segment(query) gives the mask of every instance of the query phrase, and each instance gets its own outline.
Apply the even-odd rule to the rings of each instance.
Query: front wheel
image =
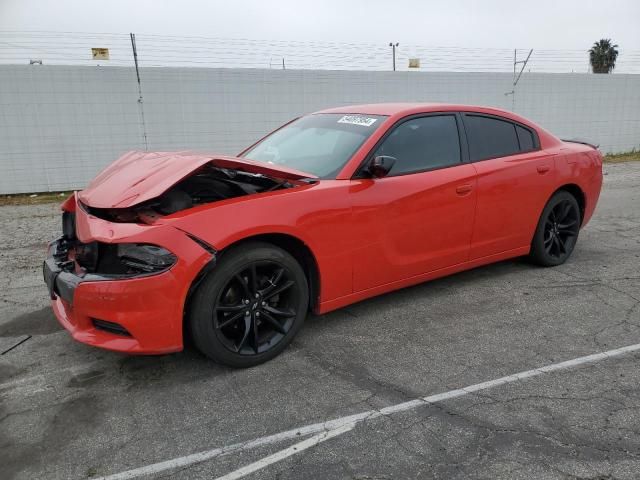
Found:
[[[569,258],[576,244],[581,223],[581,215],[578,203],[574,196],[566,191],[559,191],[553,195],[545,207],[539,220],[532,243],[530,257],[535,263],[545,266],[554,266],[562,264]]]
[[[189,318],[193,339],[197,348],[214,361],[233,367],[242,368],[257,365],[275,357],[289,344],[301,327],[307,314],[309,296],[307,279],[300,265],[288,252],[272,245],[260,242],[250,242],[234,248],[223,254],[218,264],[205,278],[195,293],[192,301]]]

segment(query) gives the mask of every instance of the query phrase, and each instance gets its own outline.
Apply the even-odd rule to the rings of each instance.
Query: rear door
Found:
[[[470,159],[477,171],[477,206],[474,231],[471,244],[470,259],[475,259],[512,250],[530,245],[531,240],[541,212],[551,192],[554,169],[553,157],[541,150],[535,130],[501,117],[466,112],[463,117]]]
[[[408,118],[394,126],[375,148],[371,155],[387,155],[397,159],[388,177],[378,179],[364,178],[352,180],[351,193],[353,213],[353,230],[358,241],[353,261],[354,291],[360,291],[464,262],[468,259],[475,207],[475,170],[472,164],[465,163],[459,129],[461,127],[459,116],[452,114],[435,114]]]

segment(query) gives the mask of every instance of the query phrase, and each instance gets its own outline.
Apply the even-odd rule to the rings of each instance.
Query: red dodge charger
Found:
[[[57,318],[76,340],[99,347],[131,353],[152,354],[180,351],[187,334],[201,351],[214,360],[235,367],[248,367],[265,361],[279,354],[299,331],[308,312],[324,313],[375,295],[508,258],[528,255],[534,263],[546,266],[561,265],[571,255],[580,231],[593,214],[602,184],[602,158],[597,148],[584,142],[560,140],[537,125],[513,113],[492,108],[444,104],[374,104],[329,109],[293,120],[234,157],[186,152],[130,152],[106,168],[86,188],[67,199],[62,206],[62,237],[50,244],[43,272]]]

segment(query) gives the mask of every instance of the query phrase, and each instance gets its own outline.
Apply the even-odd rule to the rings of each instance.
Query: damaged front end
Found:
[[[63,235],[49,244],[48,255],[43,264],[43,272],[54,312],[60,322],[78,341],[103,348],[130,353],[142,353],[149,354],[174,352],[182,349],[182,316],[189,285],[205,266],[215,264],[215,250],[172,226],[111,222],[90,215],[82,209],[75,193],[63,204],[62,225]]]
[[[62,205],[62,236],[49,244],[48,255],[43,265],[43,272],[55,315],[76,340],[103,348],[130,353],[152,354],[174,352],[182,349],[183,318],[186,301],[191,287],[204,269],[216,265],[216,249],[205,241],[177,227],[168,216],[219,202],[231,201],[263,194],[267,195],[313,182],[306,173],[231,157],[216,157],[187,153],[164,153],[132,152],[123,156],[98,175],[86,189],[69,197]]]
[[[75,222],[75,212],[65,211],[62,217],[63,235],[49,244],[48,256],[43,265],[45,282],[50,296],[54,301],[58,295],[71,305],[73,301],[73,295],[76,288],[81,282],[94,281],[119,280],[161,273],[171,268],[177,262],[177,257],[167,249],[156,245],[144,243],[109,243],[94,241],[83,243],[76,237]]]
[[[209,165],[205,165],[158,196],[128,207],[112,208],[96,207],[90,206],[82,202],[81,207],[89,214],[112,222],[125,223],[133,222],[150,224],[162,217],[201,205],[267,192],[291,188],[298,184],[285,180],[276,179],[259,174],[255,174],[220,168]]]
[[[108,167],[95,178],[87,188],[78,194],[80,205],[88,214],[113,222],[151,224],[161,217],[202,205],[246,196],[286,189],[314,182],[318,178],[310,174],[281,166],[234,157],[184,153],[129,152]]]
[[[163,246],[139,241],[98,241],[90,232],[83,235],[84,241],[79,240],[76,230],[77,217],[81,218],[86,230],[92,230],[91,225],[99,222],[103,230],[111,231],[109,224],[134,224],[140,227],[158,225],[157,221],[166,216],[202,205],[262,193],[291,188],[314,181],[305,173],[230,157],[213,157],[193,154],[169,153],[129,152],[104,170],[87,188],[65,202],[62,221],[63,236],[49,245],[49,254],[44,266],[44,276],[52,299],[58,295],[70,303],[75,289],[80,282],[134,278],[161,273],[171,268],[177,261],[176,255]]]

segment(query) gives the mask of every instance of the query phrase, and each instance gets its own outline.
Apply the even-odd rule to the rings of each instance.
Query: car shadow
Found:
[[[25,335],[45,335],[57,332],[63,329],[55,317],[51,308],[48,306],[37,310],[19,315],[0,325],[0,337],[17,337]]]
[[[382,312],[397,308],[418,297],[424,298],[435,297],[454,288],[462,288],[485,278],[493,278],[497,279],[514,273],[540,269],[540,267],[531,263],[525,258],[517,258],[503,261],[446,276],[441,278],[427,281],[364,300],[323,315],[311,315],[305,325],[304,330],[306,334],[313,334],[314,329],[320,329],[325,330],[331,323],[349,321],[349,317],[354,319],[360,316],[359,311],[371,311]]]
[[[132,356],[118,353],[102,352],[97,362],[93,363],[92,370],[84,374],[73,376],[68,385],[73,388],[91,387],[110,378],[110,382],[123,382],[126,389],[147,388],[151,385],[160,386],[170,384],[181,384],[185,385],[226,375],[237,370],[215,363],[199,352],[187,340],[184,350],[176,353],[156,356]],[[335,322],[343,322],[356,321],[369,311],[383,312],[400,308],[412,299],[435,297],[452,288],[459,288],[487,277],[495,278],[539,268],[521,259],[513,259],[485,266],[433,280],[368,299],[323,315],[310,315],[302,331],[304,339],[299,343],[294,340],[293,347],[284,351],[282,356],[294,355],[309,342],[313,344],[314,338],[331,329]],[[49,307],[19,316],[3,326],[3,334],[45,334],[57,332],[61,329],[53,317]],[[93,347],[76,344],[83,356]],[[272,361],[259,368],[272,368],[274,362],[279,362],[277,358]],[[280,361],[291,361],[281,357]]]
[[[437,295],[441,292],[453,288],[474,283],[479,279],[487,277],[498,278],[514,273],[540,268],[522,259],[515,259],[492,264],[423,283],[378,296],[324,315],[310,315],[302,331],[305,338],[304,343],[313,342],[314,336],[330,328],[334,322],[344,322],[359,317],[349,309],[356,306],[365,310],[375,310],[381,312],[402,306],[410,298],[418,296],[425,297]],[[181,352],[159,356],[125,356],[118,361],[118,375],[130,384],[143,386],[151,382],[171,383],[176,382],[187,384],[203,379],[210,379],[218,375],[225,375],[237,370],[215,363],[195,349],[191,342],[185,342],[185,349]],[[282,355],[286,356],[291,351],[285,350]]]

